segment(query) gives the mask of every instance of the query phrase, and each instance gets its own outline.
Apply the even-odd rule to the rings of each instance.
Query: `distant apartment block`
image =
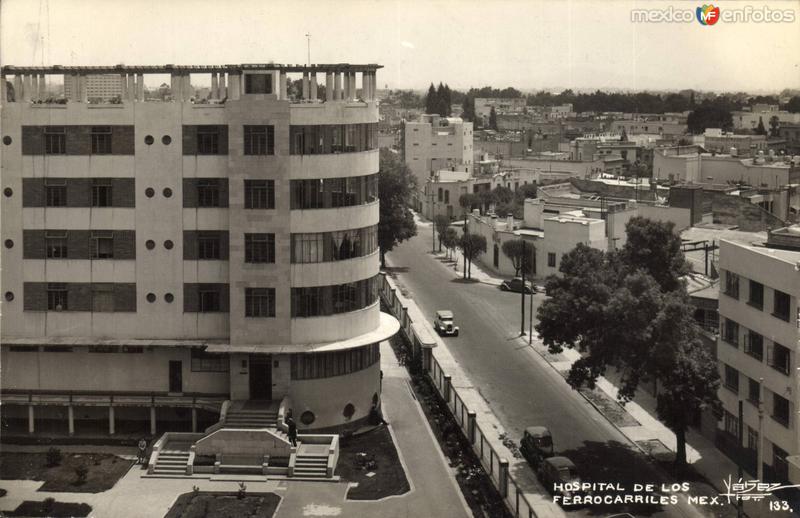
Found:
[[[85,76],[85,82],[82,86],[77,84],[68,76],[64,76],[64,89],[66,98],[76,98],[80,96],[80,92],[76,91],[79,88],[85,88],[86,92],[86,96],[90,102],[102,101],[104,102],[122,96],[122,87],[121,76],[118,74],[91,74]]]
[[[526,100],[523,96],[522,98],[474,98],[474,107],[475,117],[481,117],[484,127],[488,122],[493,107],[496,115],[503,114],[508,114],[523,113],[526,108]]]

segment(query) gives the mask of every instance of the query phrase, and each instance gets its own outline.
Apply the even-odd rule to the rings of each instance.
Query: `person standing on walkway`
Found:
[[[290,444],[294,447],[298,446],[296,440],[297,438],[297,429],[296,424],[294,420],[291,416],[287,416],[286,422],[288,429],[288,436]]]
[[[138,443],[138,464],[145,464],[146,458],[147,442],[145,438],[141,438]]]

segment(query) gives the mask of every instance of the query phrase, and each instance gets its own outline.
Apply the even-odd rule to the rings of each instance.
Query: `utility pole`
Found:
[[[531,287],[532,287],[530,300],[529,313],[529,345],[532,345],[533,331],[533,303],[535,291],[534,282],[533,284],[533,277],[531,280]],[[535,246],[532,245],[533,249],[533,255],[534,255],[532,267],[532,275],[535,274],[534,268],[535,264]]]
[[[521,331],[520,336],[525,336],[525,293],[526,289],[525,278],[525,264],[526,248],[525,241],[523,238],[522,243],[522,278],[521,301]]]
[[[740,399],[738,403],[738,455],[738,459],[737,463],[738,467],[738,480],[743,481],[743,468],[742,466],[744,450],[743,443],[743,401]],[[737,518],[743,518],[743,502],[741,498],[741,494],[737,494]]]
[[[311,35],[310,33],[306,33],[307,43],[307,52],[308,50],[307,59],[307,65],[310,65],[310,39]]]
[[[757,449],[757,478],[759,481],[763,481],[763,422],[764,412],[762,396],[763,392],[763,377],[759,379],[758,411],[758,442]]]
[[[464,241],[465,245],[469,242],[468,237],[468,217],[465,209],[464,222]],[[464,279],[468,278],[467,277],[467,259],[466,246],[462,247],[462,253],[464,261]]]

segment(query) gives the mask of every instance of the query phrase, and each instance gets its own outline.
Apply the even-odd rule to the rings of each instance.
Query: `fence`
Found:
[[[531,518],[538,517],[532,504],[513,474],[509,473],[509,463],[492,444],[500,439],[490,439],[477,421],[476,412],[469,409],[458,389],[452,383],[452,376],[447,374],[432,352],[435,342],[413,322],[415,316],[419,322],[423,317],[415,304],[403,304],[395,288],[386,276],[382,274],[381,294],[386,305],[401,323],[401,332],[411,345],[414,356],[421,354],[423,368],[451,412],[461,431],[470,443],[482,466],[499,492],[514,517]]]

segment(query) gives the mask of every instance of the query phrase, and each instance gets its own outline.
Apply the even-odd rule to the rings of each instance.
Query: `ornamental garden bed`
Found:
[[[273,493],[247,493],[245,485],[237,492],[205,492],[197,491],[181,494],[166,514],[164,518],[204,518],[208,517],[221,518],[269,518],[273,516],[281,498]]]
[[[340,454],[336,473],[344,480],[357,483],[348,490],[347,498],[353,500],[377,500],[388,496],[404,494],[411,489],[391,435],[386,426],[380,426],[368,432],[343,438],[340,442]]]
[[[53,453],[30,453],[12,452],[0,453],[0,479],[45,481],[38,490],[52,492],[74,492],[97,493],[111,489],[121,477],[125,475],[134,463],[111,454],[75,453],[61,454],[59,450],[57,455]],[[85,475],[80,475],[85,467]]]
[[[87,504],[83,503],[61,502],[56,501],[52,498],[48,498],[43,501],[23,501],[17,508],[12,511],[0,511],[0,516],[9,517],[35,517],[58,518],[82,518],[90,515],[92,508]]]

